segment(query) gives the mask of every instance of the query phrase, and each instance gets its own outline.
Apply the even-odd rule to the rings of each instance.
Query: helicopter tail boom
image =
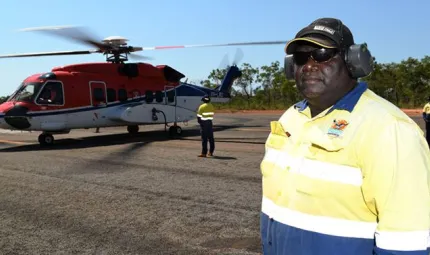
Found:
[[[230,67],[229,68],[220,86],[219,85],[216,89],[222,96],[226,96],[229,97],[233,84],[236,79],[241,77],[242,73],[236,65],[234,65]]]

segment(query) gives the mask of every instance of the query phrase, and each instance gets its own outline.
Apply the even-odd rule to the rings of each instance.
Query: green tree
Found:
[[[272,62],[270,66],[265,65],[261,67],[261,71],[258,77],[257,81],[261,83],[269,108],[270,108],[275,105],[274,102],[277,97],[278,94],[280,94],[280,88],[278,83],[274,83],[274,80],[276,76],[276,73],[279,72],[280,66],[279,60],[275,62]]]
[[[252,90],[252,85],[257,79],[259,73],[259,69],[257,68],[252,67],[251,65],[247,63],[243,63],[240,69],[242,73],[242,76],[237,80],[236,81],[236,86],[240,88],[240,90],[244,96],[245,96],[248,108],[250,108],[251,104]]]
[[[208,88],[214,88],[220,85],[226,74],[228,69],[226,68],[224,69],[215,69],[211,71],[208,77],[208,79],[201,81],[201,85]]]
[[[9,97],[10,96],[0,96],[0,103],[2,103],[6,102]]]

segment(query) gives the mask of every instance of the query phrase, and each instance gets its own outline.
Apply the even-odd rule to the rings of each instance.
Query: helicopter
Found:
[[[169,125],[169,135],[181,135],[182,129],[177,123],[185,123],[196,118],[196,112],[203,96],[210,96],[212,102],[227,103],[231,98],[230,92],[233,84],[242,74],[236,64],[230,66],[221,84],[213,89],[181,81],[186,76],[169,65],[153,65],[146,62],[127,62],[129,57],[135,59],[146,60],[150,58],[134,53],[138,51],[204,47],[284,44],[288,41],[274,41],[216,44],[185,45],[179,46],[137,47],[127,45],[128,39],[120,36],[111,36],[101,40],[95,39],[78,26],[58,26],[54,27],[40,27],[23,29],[20,31],[36,31],[58,36],[91,46],[96,49],[84,50],[28,53],[4,55],[0,55],[1,58],[33,57],[67,55],[78,55],[98,53],[106,56],[106,62],[80,63],[55,67],[49,71],[28,76],[0,107],[0,128],[12,130],[41,131],[37,141],[42,145],[54,145],[54,135],[67,134],[74,129],[126,126],[129,133],[134,134],[139,132],[139,125],[165,124],[166,132]]]

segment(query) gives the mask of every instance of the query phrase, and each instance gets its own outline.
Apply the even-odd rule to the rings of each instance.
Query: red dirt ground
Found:
[[[410,116],[421,116],[422,114],[422,109],[402,109],[404,112]]]

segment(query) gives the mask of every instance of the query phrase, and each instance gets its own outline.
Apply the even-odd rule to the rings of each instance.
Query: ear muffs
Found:
[[[367,47],[366,43],[362,44],[358,44],[352,45],[345,51],[345,62],[349,71],[350,75],[354,78],[360,78],[365,77],[369,75],[373,72],[374,68],[374,64],[375,58],[371,54]]]
[[[367,47],[367,43],[361,44],[355,44],[350,46],[343,52],[346,65],[349,71],[350,76],[355,79],[364,77],[369,75],[374,69],[374,59],[371,54]],[[341,35],[341,46],[344,37],[343,32],[344,27],[342,21],[338,19],[338,30]]]
[[[295,79],[294,74],[294,64],[293,55],[286,55],[284,59],[284,72],[288,81],[289,80]]]
[[[362,44],[358,44],[352,45],[344,52],[345,60],[347,67],[352,78],[360,78],[365,77],[369,75],[373,72],[374,68],[375,58],[371,54],[367,47],[366,43]],[[286,55],[284,59],[284,72],[288,80],[294,79],[294,66],[293,55]]]

